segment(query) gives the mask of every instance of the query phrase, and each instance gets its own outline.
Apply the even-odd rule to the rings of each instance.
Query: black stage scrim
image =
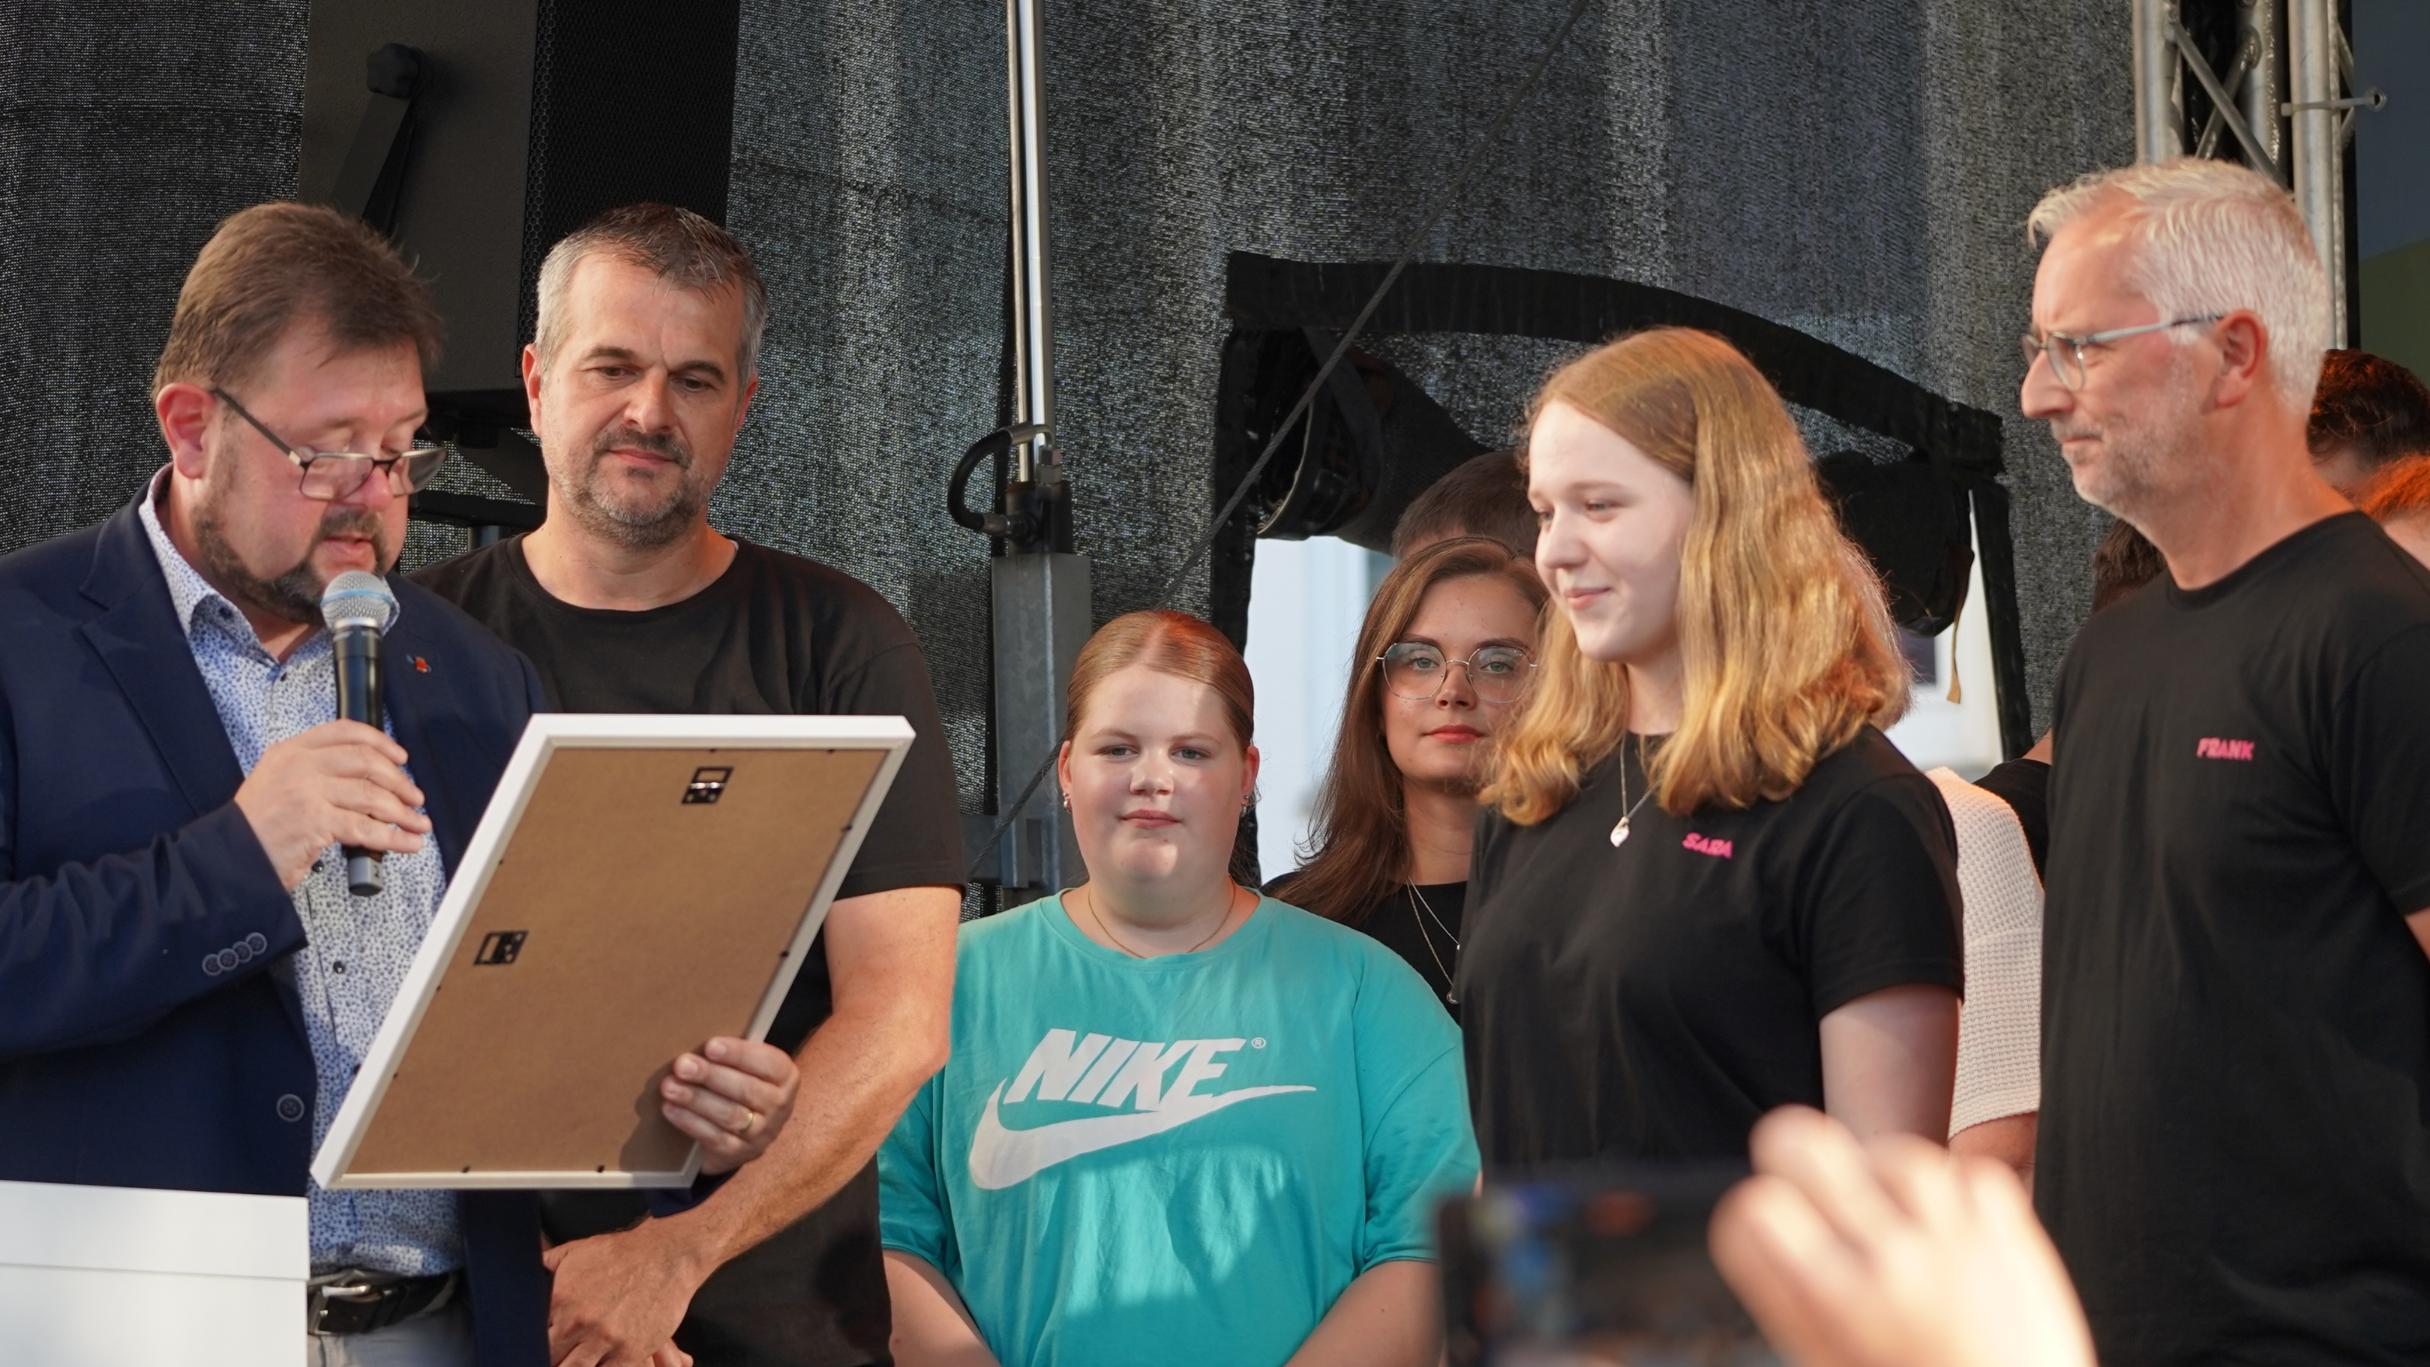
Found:
[[[2077,501],[2043,428],[2013,415],[2033,259],[2020,223],[2044,187],[2132,155],[2128,7],[2106,0],[2018,8],[1963,0],[1856,0],[1792,7],[1761,0],[1597,0],[1421,260],[1642,281],[1739,309],[1845,349],[1952,401],[2001,415],[2016,534],[2021,636],[2037,726],[2057,662],[2087,603],[2085,561],[2103,518]],[[1045,17],[1060,441],[1069,454],[1100,617],[1143,605],[1209,517],[1226,260],[1235,250],[1299,261],[1390,260],[1436,181],[1496,113],[1569,7],[1565,0],[1451,7],[1403,0],[1144,0],[1118,7],[1049,4]],[[1004,14],[988,5],[887,9],[826,0],[744,0],[738,52],[728,223],[758,251],[775,299],[761,388],[714,513],[721,526],[860,574],[904,610],[926,645],[969,810],[983,792],[988,653],[982,543],[946,520],[942,483],[961,449],[1002,420],[1006,202]],[[105,11],[39,0],[0,9],[0,422],[11,456],[0,489],[0,551],[99,519],[163,459],[144,392],[180,276],[218,217],[295,188],[308,7],[293,0],[208,0]],[[1449,338],[1400,338],[1382,352],[1465,419],[1460,394],[1521,392],[1550,356]],[[1245,544],[1186,581],[1174,606],[1206,611],[1217,579],[1247,576]]]

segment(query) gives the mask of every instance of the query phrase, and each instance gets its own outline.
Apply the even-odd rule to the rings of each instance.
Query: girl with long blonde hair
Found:
[[[1785,1102],[1821,1106],[1859,1131],[1947,1135],[1961,973],[1952,825],[1935,789],[1876,729],[1900,713],[1910,686],[1874,574],[1837,526],[1785,404],[1752,364],[1717,336],[1663,328],[1614,340],[1555,371],[1531,407],[1528,490],[1543,527],[1535,559],[1554,601],[1529,702],[1501,738],[1470,875],[1469,926],[1458,983],[1479,1139],[1489,1171],[1596,1157],[1741,1157],[1755,1118]]]

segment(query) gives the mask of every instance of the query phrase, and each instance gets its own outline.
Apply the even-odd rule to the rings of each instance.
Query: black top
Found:
[[[2360,514],[2345,514],[2294,533],[2214,585],[2189,593],[2164,580],[2091,618],[2062,668],[2054,709],[2058,738],[2044,949],[2043,1073],[2035,1200],[2081,1291],[2103,1363],[2430,1363],[2430,963],[2403,918],[2430,905],[2430,577]]]
[[[1387,946],[1419,972],[1456,1022],[1460,1016],[1451,978],[1457,967],[1467,886],[1466,882],[1400,886],[1359,916],[1343,918],[1343,922]],[[1294,872],[1271,881],[1264,890],[1279,901],[1292,903],[1290,888],[1298,875]]]
[[[739,541],[733,564],[710,586],[683,602],[637,612],[581,609],[552,598],[535,582],[516,537],[431,567],[414,579],[464,608],[533,660],[556,706],[577,712],[903,715],[916,737],[838,892],[839,897],[963,881],[954,778],[923,657],[902,618],[873,589],[829,566]],[[890,1318],[878,1243],[874,1163],[803,1220],[714,1273],[695,1297],[676,1342],[702,1362],[818,1367],[886,1361]],[[630,1225],[647,1209],[640,1194],[584,1192],[543,1196],[544,1219],[552,1238],[568,1240]],[[768,1042],[794,1052],[833,1008],[822,934],[782,1005]],[[815,1080],[806,1080],[801,1112],[816,1113]]]
[[[2047,794],[2051,766],[2042,761],[2022,757],[1994,766],[1975,785],[1998,797],[2013,810],[2025,835],[2037,873],[2045,876],[2049,829]]]
[[[1823,1104],[1818,1021],[1839,1006],[1878,990],[1909,984],[1962,987],[1953,824],[1936,788],[1870,726],[1819,764],[1787,800],[1674,817],[1649,800],[1635,810],[1627,843],[1614,849],[1608,838],[1621,813],[1618,768],[1625,761],[1632,802],[1647,791],[1634,740],[1591,769],[1578,796],[1549,820],[1523,829],[1494,814],[1481,823],[1470,877],[1471,905],[1458,981],[1477,1134],[1487,1171],[1504,1173],[1589,1159],[1745,1158],[1747,1134],[1760,1115],[1783,1103]]]

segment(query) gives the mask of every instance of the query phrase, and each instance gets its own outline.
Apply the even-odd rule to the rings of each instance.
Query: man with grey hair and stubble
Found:
[[[945,1059],[961,873],[953,776],[922,653],[900,615],[870,587],[835,569],[714,531],[706,514],[755,390],[767,293],[745,247],[701,215],[657,204],[614,209],[555,246],[540,272],[537,338],[523,353],[524,382],[550,483],[550,514],[537,530],[438,565],[419,577],[528,655],[558,708],[594,712],[904,715],[916,737],[768,1038],[799,1057],[801,1107],[762,1159],[689,1211],[648,1219],[638,1194],[566,1193],[549,1200],[552,1361],[565,1364],[839,1367],[886,1361],[891,1322],[878,1241],[874,1153],[916,1090]]]
[[[2025,347],[2024,413],[2048,421],[2080,495],[2137,527],[2161,552],[2167,574],[2085,624],[2057,683],[2044,957],[2043,1074],[2035,1201],[2082,1294],[2103,1363],[2418,1363],[2430,1360],[2430,847],[2429,575],[2320,478],[2307,451],[2305,425],[2329,332],[2329,289],[2304,225],[2287,193],[2251,170],[2192,159],[2098,173],[2049,194],[2030,218],[2041,255]]]

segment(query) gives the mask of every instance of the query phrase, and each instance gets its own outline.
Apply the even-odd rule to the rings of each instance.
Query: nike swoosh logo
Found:
[[[970,1177],[981,1190],[998,1190],[1014,1186],[1059,1163],[1169,1131],[1241,1102],[1280,1094],[1315,1091],[1311,1085],[1256,1086],[1213,1096],[1191,1096],[1163,1105],[1158,1110],[1078,1118],[1025,1130],[1008,1130],[1000,1121],[999,1102],[1007,1084],[1001,1082],[988,1099],[973,1135],[969,1159]]]

